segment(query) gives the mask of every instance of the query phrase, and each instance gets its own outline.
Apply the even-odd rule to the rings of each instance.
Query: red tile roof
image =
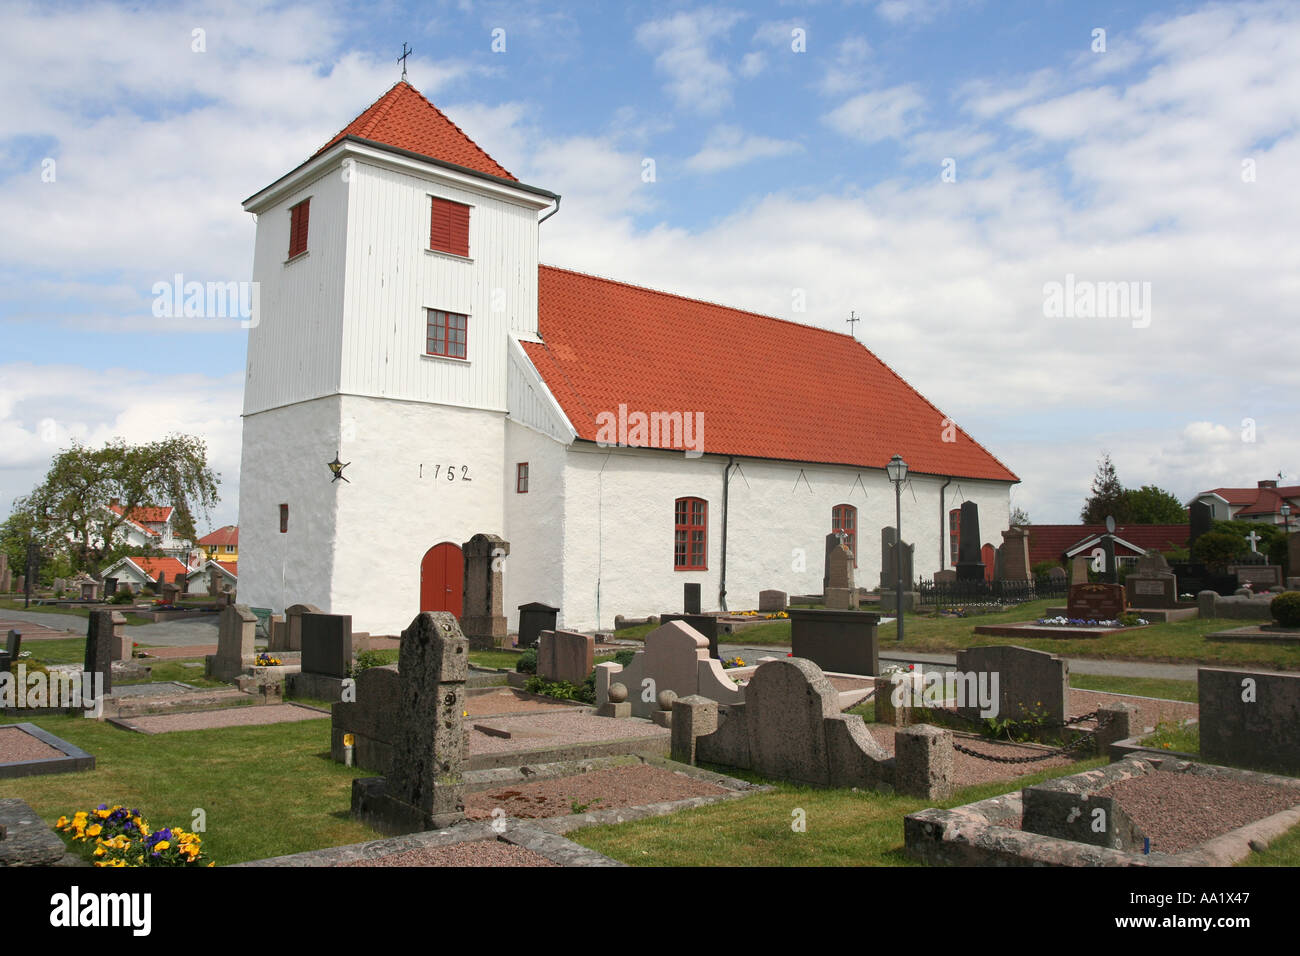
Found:
[[[124,515],[123,508],[119,505],[111,504],[106,507],[115,514],[126,517],[126,520],[143,533],[153,536],[157,536],[158,532],[146,526],[147,523],[165,523],[175,510],[171,507],[138,507],[132,510],[129,515]]]
[[[1241,506],[1237,516],[1263,515],[1276,515],[1280,513],[1280,507],[1286,500],[1300,498],[1300,486],[1283,486],[1285,487],[1229,488],[1218,488],[1206,493],[1214,493],[1225,499],[1233,506]]]
[[[544,344],[524,342],[524,349],[582,439],[597,440],[598,413],[617,413],[621,403],[631,412],[703,412],[703,450],[708,453],[883,468],[894,454],[901,454],[913,472],[1015,482],[1017,476],[959,428],[952,443],[942,441],[945,416],[870,351],[848,335],[544,265],[539,268],[539,325]],[[682,448],[680,435],[671,447]]]
[[[183,576],[189,574],[189,568],[181,561],[173,557],[150,557],[132,556],[127,558],[149,577],[150,581],[156,581],[159,573],[162,572],[166,574],[168,582],[176,581],[177,575]]]
[[[1105,525],[1077,525],[1029,525],[1029,547],[1031,564],[1047,561],[1059,561],[1068,550],[1090,538],[1106,533]],[[1185,547],[1190,534],[1190,524],[1170,525],[1118,525],[1115,533],[1116,537],[1147,550],[1169,550],[1176,547]],[[1118,553],[1127,553],[1126,549],[1120,548]]]
[[[496,162],[444,114],[413,87],[404,80],[396,84],[313,155],[318,155],[345,137],[351,135],[461,166],[482,173],[516,181],[515,177]]]
[[[201,546],[218,545],[216,546],[238,545],[238,525],[232,525],[223,527],[199,539],[197,544]]]

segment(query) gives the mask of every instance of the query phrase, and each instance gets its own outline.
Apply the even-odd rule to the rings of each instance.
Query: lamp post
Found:
[[[1284,534],[1289,535],[1289,517],[1292,510],[1290,504],[1284,502],[1280,507],[1280,513],[1284,519]]]
[[[901,484],[907,475],[908,467],[902,456],[895,454],[885,468],[889,479],[894,484],[896,496],[896,532],[895,553],[896,575],[896,598],[895,605],[897,625],[897,642],[901,643],[904,638],[903,609],[902,566],[901,558],[902,548],[901,521]]]

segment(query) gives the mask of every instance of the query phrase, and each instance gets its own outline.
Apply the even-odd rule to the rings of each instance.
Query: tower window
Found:
[[[522,462],[517,464],[517,480],[516,489],[517,493],[527,493],[529,489],[529,462]]]
[[[469,222],[470,206],[437,197],[432,197],[431,212],[430,249],[464,257],[469,257]]]
[[[467,358],[467,332],[468,316],[434,309],[427,309],[427,341],[426,350],[428,354],[463,359]]]
[[[290,208],[290,234],[288,258],[291,259],[306,252],[309,226],[309,209],[310,199],[306,199]]]
[[[289,516],[289,504],[279,504],[279,526],[280,533],[287,533]]]

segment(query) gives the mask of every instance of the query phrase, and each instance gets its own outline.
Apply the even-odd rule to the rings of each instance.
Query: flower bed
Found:
[[[1101,627],[1116,628],[1146,626],[1150,623],[1145,619],[1136,617],[1132,615],[1126,615],[1121,619],[1096,620],[1092,619],[1068,618],[1062,615],[1056,617],[1039,619],[1034,623],[1045,626],[1074,627]]]
[[[100,804],[95,810],[76,812],[71,819],[62,815],[55,824],[56,830],[69,835],[74,842],[96,846],[91,854],[95,867],[182,866],[212,866],[216,864],[203,859],[200,836],[177,827],[164,827],[154,831],[139,811],[118,805]]]

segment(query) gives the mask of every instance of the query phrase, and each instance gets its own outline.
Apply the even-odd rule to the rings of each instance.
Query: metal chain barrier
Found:
[[[1054,757],[1072,755],[1074,752],[1093,745],[1097,732],[1104,728],[1111,721],[1109,717],[1103,721],[1098,716],[1095,712],[1068,719],[1067,724],[1079,723],[1091,719],[1098,719],[1098,727],[1090,733],[1083,733],[1074,741],[1061,747],[1036,755],[1020,757],[1006,757],[979,752],[963,746],[954,739],[953,746],[956,751],[984,760],[1006,764],[1022,764],[1046,760]]]

